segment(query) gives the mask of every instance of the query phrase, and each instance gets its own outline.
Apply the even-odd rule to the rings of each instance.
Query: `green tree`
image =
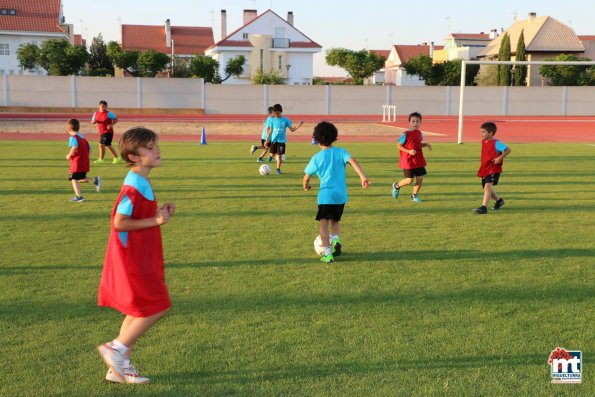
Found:
[[[178,58],[180,57],[174,56],[174,59],[172,59],[172,77],[185,78],[191,77],[189,67],[189,63],[185,60]]]
[[[98,36],[93,38],[89,51],[88,72],[89,76],[99,76],[114,75],[114,67],[107,53],[107,46],[102,37],[101,32]]]
[[[587,65],[583,66],[565,65],[543,65],[540,69],[541,76],[547,79],[551,85],[558,86],[572,86],[595,85],[595,67]],[[590,61],[590,59],[585,57],[578,57],[574,55],[562,54],[552,59],[546,59],[546,61]]]
[[[203,78],[206,83],[216,83],[220,81],[218,73],[219,66],[219,62],[209,56],[197,54],[191,62],[190,65],[190,74],[192,77]]]
[[[514,86],[526,86],[527,69],[527,65],[514,65]],[[524,39],[524,32],[522,29],[518,41],[516,51],[515,60],[520,61],[526,61],[526,55]]]
[[[474,83],[478,86],[498,86],[498,80],[499,74],[498,69],[498,65],[481,65],[477,74],[474,79]]]
[[[285,83],[285,79],[278,71],[271,69],[268,73],[263,71],[259,68],[256,72],[252,78],[252,83],[255,84],[281,85]]]
[[[138,58],[140,53],[137,51],[133,51],[123,50],[119,44],[115,41],[110,41],[107,45],[107,55],[111,61],[113,65],[121,69],[126,71],[134,76],[139,76],[138,62]]]
[[[238,55],[227,62],[225,69],[226,76],[219,82],[224,82],[232,76],[236,76],[236,77],[240,76],[243,72],[243,67],[246,63],[246,59],[243,55]]]
[[[137,63],[138,67],[138,72],[140,77],[154,77],[157,73],[166,69],[171,60],[169,56],[165,54],[158,52],[154,50],[149,50],[140,52]]]
[[[326,63],[331,66],[337,66],[347,71],[356,85],[362,85],[365,79],[370,77],[377,71],[383,67],[386,59],[385,58],[367,50],[354,51],[342,48],[334,48],[327,51],[325,59]]]
[[[458,59],[444,62],[445,63],[433,63],[432,58],[427,55],[420,55],[412,58],[404,65],[407,74],[416,75],[423,79],[426,85],[431,86],[455,86],[460,85],[461,75],[462,60]],[[479,69],[478,65],[467,65],[465,85],[473,85],[475,76]]]
[[[61,76],[79,74],[84,68],[88,60],[89,55],[86,49],[81,46],[72,46],[69,42],[62,39],[51,39],[43,42],[40,48],[39,61],[39,65],[47,71],[49,75],[57,75]]]
[[[501,41],[500,46],[498,57],[499,61],[511,61],[511,49],[510,38],[508,33],[504,33],[503,37]],[[511,69],[511,65],[498,65],[499,76],[498,81],[498,85],[502,86],[506,86],[510,84],[510,80],[511,78],[510,73]]]
[[[21,67],[26,70],[32,70],[36,69],[39,65],[39,61],[40,51],[39,47],[35,44],[31,43],[27,43],[19,46],[17,53],[17,59]]]

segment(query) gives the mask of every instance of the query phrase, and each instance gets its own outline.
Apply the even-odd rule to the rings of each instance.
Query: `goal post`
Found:
[[[461,75],[460,92],[459,105],[458,128],[458,144],[463,144],[463,120],[464,98],[464,92],[466,76],[466,66],[470,64],[472,65],[476,64],[481,65],[539,65],[562,66],[591,66],[595,65],[595,61],[478,61],[462,60],[461,69]]]

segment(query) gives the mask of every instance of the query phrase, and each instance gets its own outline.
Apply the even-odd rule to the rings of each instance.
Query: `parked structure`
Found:
[[[23,70],[19,65],[17,58],[17,50],[22,44],[33,43],[39,45],[49,39],[62,39],[67,40],[74,45],[85,45],[80,35],[74,35],[73,24],[66,24],[63,14],[61,0],[0,0],[0,75],[6,74],[11,75],[17,74],[22,75],[44,75],[48,73],[42,69],[31,71]]]
[[[238,77],[232,76],[223,84],[251,84],[251,78],[260,70],[266,73],[274,71],[287,80],[287,84],[311,84],[313,77],[313,55],[321,51],[322,47],[294,27],[294,19],[293,12],[288,12],[286,21],[270,9],[257,16],[257,10],[244,10],[243,26],[227,36],[227,15],[226,10],[221,10],[221,40],[207,49],[205,54],[217,60],[220,65],[220,74],[225,75],[224,68],[229,60],[239,55],[243,55],[247,61],[244,67],[244,73]]]

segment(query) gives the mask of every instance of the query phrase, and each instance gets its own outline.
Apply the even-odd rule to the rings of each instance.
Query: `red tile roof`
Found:
[[[406,63],[410,60],[408,59],[421,55],[428,55],[429,57],[430,51],[430,46],[426,45],[394,45],[402,65]],[[438,49],[435,45],[434,49]]]
[[[64,33],[63,29],[59,27],[60,7],[61,0],[0,0],[0,9],[16,10],[16,15],[0,15],[0,30],[9,31],[43,32]]]
[[[126,50],[136,50],[145,51],[151,49],[166,54],[171,54],[171,47],[166,47],[165,30],[165,26],[141,25],[122,25],[122,48]],[[174,42],[174,50],[176,54],[183,55],[187,55],[204,54],[204,50],[213,44],[214,40],[213,35],[212,28],[208,27],[195,27],[171,26],[171,37]]]
[[[74,37],[74,45],[77,46],[82,46],[86,47],[86,40],[82,38],[83,37],[79,34],[75,34]]]
[[[453,33],[450,35],[454,38],[465,39],[483,39],[490,40],[490,36],[489,34],[479,33],[480,34],[472,33]]]
[[[388,59],[390,52],[390,50],[369,50],[369,52],[376,54],[376,55],[384,57],[386,59]]]
[[[578,37],[580,41],[595,41],[595,35],[579,35],[576,37]]]

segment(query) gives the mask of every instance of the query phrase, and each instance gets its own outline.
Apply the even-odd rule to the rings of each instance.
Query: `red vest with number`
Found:
[[[84,138],[77,135],[72,136],[77,140],[78,145],[77,149],[74,154],[70,159],[70,166],[69,173],[80,172],[89,172],[90,168],[89,155],[90,147],[88,141]]]
[[[496,164],[492,161],[501,154],[496,150],[496,143],[499,141],[495,139],[489,140],[482,140],[481,165],[478,171],[477,175],[482,178],[495,173],[502,173],[502,166],[503,162],[498,163],[500,164]]]
[[[405,131],[405,142],[403,145],[407,150],[415,149],[416,154],[413,156],[406,152],[400,150],[400,160],[399,164],[401,169],[412,169],[424,167],[426,166],[426,162],[422,150],[422,141],[423,137],[421,131],[416,130],[414,131]]]

